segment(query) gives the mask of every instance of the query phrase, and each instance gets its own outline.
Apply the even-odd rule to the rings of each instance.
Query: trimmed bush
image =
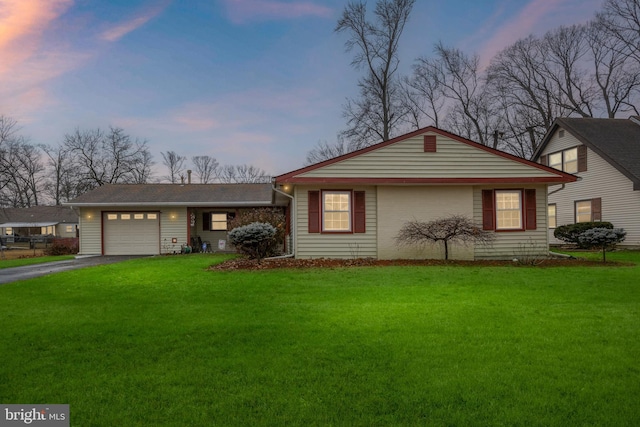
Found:
[[[574,244],[582,248],[589,248],[580,244],[579,236],[586,231],[591,229],[598,228],[613,229],[613,223],[601,221],[599,222],[586,222],[559,226],[554,231],[554,236],[558,239],[570,244]]]
[[[612,229],[604,228],[593,228],[584,232],[578,236],[581,245],[591,248],[602,248],[603,262],[606,262],[606,249],[614,246],[626,238],[626,232],[621,228]]]
[[[256,259],[259,261],[268,255],[276,243],[275,238],[277,229],[268,223],[253,222],[253,223],[235,228],[229,232],[228,236],[230,241],[239,253],[246,255],[251,259]]]
[[[240,211],[236,217],[229,222],[229,228],[233,229],[253,223],[257,222],[270,224],[276,229],[276,233],[274,237],[274,246],[270,250],[267,256],[279,255],[279,251],[280,245],[284,244],[286,232],[286,217],[282,210],[277,208],[257,208],[253,209]]]
[[[53,256],[66,255],[76,255],[79,251],[79,245],[78,238],[59,238],[53,240],[52,244],[43,251],[45,255]]]

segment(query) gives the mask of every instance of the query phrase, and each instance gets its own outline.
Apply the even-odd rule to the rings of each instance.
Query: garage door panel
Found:
[[[154,212],[118,212],[114,213],[105,213],[103,219],[103,229],[104,249],[105,255],[152,255],[159,254],[160,241],[159,222],[159,215]]]

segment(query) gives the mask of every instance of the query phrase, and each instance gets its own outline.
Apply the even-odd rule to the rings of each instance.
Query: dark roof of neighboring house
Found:
[[[78,213],[66,206],[34,206],[27,208],[0,208],[0,224],[9,223],[78,223]]]
[[[632,117],[628,119],[584,118],[559,118],[555,120],[534,156],[537,161],[556,129],[562,128],[568,131],[584,144],[608,162],[631,180],[635,186],[640,186],[640,117]]]
[[[68,202],[64,205],[75,206],[157,206],[227,207],[287,205],[289,201],[286,197],[274,192],[270,183],[264,184],[109,184],[99,187]]]

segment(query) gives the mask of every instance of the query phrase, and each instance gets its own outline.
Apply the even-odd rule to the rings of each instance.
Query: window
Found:
[[[225,213],[212,213],[211,216],[211,225],[210,230],[222,230],[226,231],[227,229],[227,214]]]
[[[583,172],[587,170],[586,163],[586,147],[582,145],[582,146],[575,147],[561,151],[549,154],[547,157],[548,161],[547,165],[553,168],[569,173]]]
[[[134,219],[137,220],[143,220],[144,218],[144,214],[142,213],[138,213],[134,214]]]
[[[361,191],[343,190],[339,191],[329,190],[312,190],[308,192],[308,233],[366,233],[366,225],[367,221],[366,210],[366,191]]]
[[[594,198],[594,199],[578,201],[575,202],[575,223],[586,222],[595,222],[602,221],[602,202],[601,198]]]
[[[496,230],[518,229],[522,229],[522,214],[521,191],[496,191]]]
[[[156,220],[157,218],[157,214],[155,213],[148,213],[147,215],[147,219],[152,220]]]
[[[13,235],[13,228],[11,227],[6,227],[5,230],[6,235]]]
[[[322,230],[332,232],[347,232],[351,230],[351,205],[350,198],[351,194],[349,191],[331,192],[327,191],[322,193],[323,196],[322,209],[323,218],[322,223]]]
[[[130,220],[131,218],[131,214],[123,214],[125,213],[121,214],[120,218],[122,219],[120,220]]]
[[[65,225],[65,231],[68,233],[74,232],[75,226],[71,225],[67,225],[66,227]]]
[[[556,228],[557,226],[557,205],[555,204],[549,204],[548,207],[548,212],[549,228]]]
[[[107,214],[107,219],[110,220],[117,220],[118,216],[117,214]]]

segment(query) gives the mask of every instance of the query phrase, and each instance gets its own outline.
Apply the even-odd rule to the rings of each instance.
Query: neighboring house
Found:
[[[49,236],[66,238],[78,236],[78,214],[73,210],[68,207],[58,206],[34,206],[27,208],[0,208],[0,231],[3,239],[10,243],[17,237]]]
[[[640,116],[627,119],[568,118],[556,119],[542,141],[540,146],[534,155],[534,160],[554,168],[578,175],[579,181],[570,184],[550,187],[548,196],[550,222],[549,234],[551,243],[563,243],[552,236],[556,226],[593,221],[609,221],[616,227],[625,229],[627,233],[626,240],[620,245],[629,246],[640,246]]]
[[[486,247],[457,245],[450,249],[450,259],[511,259],[525,252],[529,255],[548,255],[547,189],[549,185],[575,182],[575,176],[484,146],[433,127],[427,127],[376,145],[278,176],[274,179],[278,189],[293,196],[291,217],[294,255],[299,258],[331,257],[336,258],[367,257],[382,259],[421,258],[444,258],[441,245],[427,246],[424,250],[396,245],[395,238],[404,223],[413,219],[428,221],[456,214],[464,215],[496,234],[493,245]]]
[[[99,187],[65,204],[79,209],[80,223],[80,254],[121,255],[153,255],[179,252],[183,245],[199,245],[206,242],[215,251],[232,251],[227,242],[228,222],[243,209],[267,207],[280,207],[284,210],[289,203],[289,198],[272,190],[272,184],[113,184]]]

